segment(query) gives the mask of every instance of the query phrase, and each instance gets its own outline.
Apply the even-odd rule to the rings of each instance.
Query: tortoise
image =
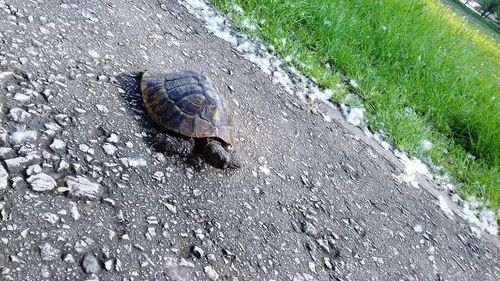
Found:
[[[155,137],[156,147],[166,153],[187,154],[200,156],[209,164],[217,168],[239,168],[241,164],[239,157],[234,150],[235,144],[233,133],[233,125],[228,105],[212,82],[203,75],[190,71],[185,71],[169,73],[146,71],[142,74],[140,85],[143,100],[147,113],[161,130]]]

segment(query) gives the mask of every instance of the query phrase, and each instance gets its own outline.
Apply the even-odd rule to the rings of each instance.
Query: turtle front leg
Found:
[[[191,140],[173,137],[173,136],[163,133],[158,133],[154,138],[153,142],[153,147],[160,152],[169,155],[176,155],[174,154],[186,156],[191,154],[195,143]]]
[[[209,164],[215,167],[220,169],[231,168],[233,169],[241,167],[241,161],[238,154],[229,151],[224,148],[219,142],[215,141],[211,141],[204,147],[201,154],[204,160]]]

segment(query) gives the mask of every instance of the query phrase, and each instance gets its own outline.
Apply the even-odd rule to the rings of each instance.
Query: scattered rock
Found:
[[[103,146],[104,151],[109,155],[114,155],[117,149],[117,147],[112,144],[108,143],[105,143]]]
[[[204,267],[204,271],[208,278],[211,280],[215,281],[219,279],[219,274],[209,265]]]
[[[148,216],[146,219],[146,222],[147,220],[148,224],[157,225],[159,224],[159,221],[157,217],[155,216]]]
[[[0,147],[0,160],[7,159],[9,159],[15,157],[16,155],[15,151],[12,148],[8,147]]]
[[[15,100],[23,102],[25,101],[29,101],[31,96],[20,93],[16,93],[14,97]]]
[[[94,58],[98,58],[100,57],[99,53],[93,50],[89,50],[88,53],[90,57]]]
[[[29,166],[26,171],[26,174],[29,176],[31,176],[42,172],[42,169],[40,165],[36,164],[35,165]]]
[[[75,176],[77,177],[68,176],[66,179],[67,184],[69,189],[69,193],[73,196],[78,197],[82,197],[92,199],[96,199],[101,196],[102,192],[102,187],[97,183],[92,182],[83,176]]]
[[[260,166],[259,169],[259,171],[265,174],[266,176],[270,175],[270,169],[268,167],[264,166]]]
[[[63,256],[63,261],[67,263],[75,263],[75,260],[72,254],[70,253],[68,253]]]
[[[40,249],[40,254],[43,261],[50,261],[58,259],[60,255],[59,251],[49,243],[46,243],[39,247]]]
[[[96,106],[99,111],[104,113],[108,113],[109,111],[109,110],[106,106],[99,104],[96,105]]]
[[[96,274],[100,272],[101,271],[101,267],[98,260],[97,259],[92,253],[88,253],[84,255],[82,262],[82,267],[84,272],[90,274]]]
[[[165,182],[165,176],[164,172],[160,171],[156,171],[153,175],[152,178],[162,183]]]
[[[117,135],[113,133],[107,138],[107,140],[108,142],[113,143],[117,143],[119,142],[119,138],[118,135]]]
[[[8,116],[14,121],[19,123],[23,123],[32,116],[30,114],[24,110],[19,108],[13,108],[9,111],[9,115]]]
[[[3,146],[8,145],[8,134],[6,130],[4,128],[0,127],[0,146]],[[1,110],[1,106],[0,108]]]
[[[333,265],[332,264],[330,258],[326,257],[324,259],[324,264],[327,269],[333,269]]]
[[[84,252],[88,251],[89,248],[94,244],[94,240],[88,237],[83,237],[82,239],[77,241],[74,246],[75,251],[80,254]]]
[[[167,203],[163,203],[165,202],[161,203],[171,212],[175,214],[177,213],[177,209],[174,205]]]
[[[9,136],[9,139],[15,144],[21,144],[27,141],[36,140],[37,138],[37,134],[35,131],[29,130],[23,131],[25,130],[20,130],[13,133]]]
[[[315,273],[317,273],[316,270],[316,266],[314,262],[310,261],[309,260],[308,266],[311,271]]]
[[[91,154],[91,155],[94,154],[94,149],[89,146],[85,144],[80,144],[79,146],[79,150],[83,152]]]
[[[62,126],[66,126],[68,125],[70,120],[69,119],[68,115],[64,114],[57,114],[55,117],[56,123]]]
[[[198,259],[203,257],[204,255],[204,250],[197,246],[192,246],[191,248],[191,252],[197,259],[198,257]]]
[[[424,228],[423,227],[422,225],[418,224],[413,227],[415,228],[413,228],[416,233],[422,233]]]
[[[29,162],[28,158],[24,157],[15,157],[17,158],[13,158],[5,160],[5,163],[9,172],[14,173],[20,172],[22,170],[26,169],[27,166]]]
[[[8,180],[8,174],[7,172],[1,163],[0,164],[0,191],[5,190],[7,188]]]
[[[52,145],[51,143],[50,148],[55,152],[64,152],[66,147],[66,143],[63,141],[59,139],[54,139]]]
[[[14,73],[12,72],[0,72],[0,80],[8,79],[14,76]]]
[[[13,158],[5,160],[5,164],[7,165],[7,170],[8,168],[9,172],[14,173],[20,172],[22,170],[26,169],[26,166],[27,168],[29,162],[28,158],[24,157],[15,157],[17,158]]]
[[[307,221],[304,221],[302,224],[302,231],[308,235],[313,237],[317,236],[319,232],[317,228],[311,223]]]
[[[122,269],[122,263],[120,259],[116,258],[115,265],[115,270],[118,272],[122,271],[123,267]]]
[[[77,204],[73,202],[70,202],[70,213],[72,217],[75,221],[79,219],[80,218],[80,214],[78,210]]]
[[[49,130],[51,130],[55,132],[60,131],[62,127],[57,124],[53,122],[49,122],[49,123],[44,124],[44,127]]]
[[[111,260],[107,260],[104,264],[104,268],[108,271],[111,271],[113,268],[114,263],[112,259],[109,259]]]
[[[63,159],[63,160],[60,161],[57,169],[57,172],[66,171],[68,170],[70,166],[68,162]]]
[[[27,180],[27,181],[31,186],[34,191],[39,191],[39,192],[51,190],[55,188],[57,184],[55,180],[50,176],[44,173],[40,173],[30,176]]]

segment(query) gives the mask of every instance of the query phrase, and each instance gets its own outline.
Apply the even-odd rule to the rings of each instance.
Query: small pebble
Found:
[[[207,276],[210,280],[215,281],[219,279],[219,275],[210,265],[205,267],[204,266],[204,271]]]
[[[204,255],[204,250],[197,246],[193,246],[191,249],[191,253],[197,258],[198,258],[198,259],[203,257]]]
[[[49,243],[46,243],[41,246],[40,247],[40,254],[43,261],[50,261],[58,259],[60,255],[59,251]]]
[[[101,271],[101,267],[98,260],[97,259],[92,253],[88,253],[84,255],[82,262],[82,267],[85,273],[94,274],[96,274],[100,272]]]
[[[57,184],[55,180],[50,176],[44,173],[41,173],[30,176],[27,180],[27,182],[30,183],[31,188],[35,191],[39,191],[39,192],[51,190],[55,188]]]

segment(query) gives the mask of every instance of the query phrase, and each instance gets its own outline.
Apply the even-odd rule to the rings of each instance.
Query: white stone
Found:
[[[27,168],[26,173],[29,176],[37,174],[43,171],[42,170],[42,169],[40,165],[36,164],[34,165],[32,165]]]
[[[39,29],[42,34],[46,34],[44,35],[51,33],[49,32],[51,31],[46,28],[42,26],[40,26]]]
[[[114,155],[117,149],[117,147],[109,143],[105,143],[103,146],[104,151],[109,155]]]
[[[26,142],[26,141],[35,140],[37,139],[37,134],[35,131],[29,130],[25,131],[23,130],[19,130],[9,135],[9,137],[11,141],[12,141],[16,144],[20,144]]]
[[[69,263],[75,263],[75,260],[72,254],[70,253],[69,253],[65,255],[63,259],[64,262]]]
[[[98,58],[100,57],[99,53],[93,50],[89,50],[88,53],[90,57],[94,58]]]
[[[8,142],[8,134],[6,130],[0,127],[0,145],[6,145]],[[0,109],[1,111],[1,107],[0,105]]]
[[[44,124],[44,127],[50,130],[54,131],[58,132],[57,131],[61,130],[61,126],[60,126],[57,124],[53,122],[49,122],[49,123]]]
[[[58,172],[64,171],[69,169],[69,167],[70,167],[68,162],[63,159],[64,160],[61,160],[57,169],[57,173]]]
[[[112,133],[108,138],[107,141],[111,143],[117,143],[119,142],[119,138],[117,134]]]
[[[27,181],[31,186],[34,191],[46,191],[54,189],[57,185],[54,179],[50,176],[44,173],[38,173],[40,174],[33,175],[28,178]]]
[[[16,155],[15,151],[12,148],[8,147],[0,147],[0,159],[9,159],[15,157]]]
[[[80,214],[78,210],[77,204],[73,202],[70,202],[70,212],[72,217],[75,221],[79,219],[80,218]]]
[[[219,279],[219,275],[210,265],[205,267],[204,266],[204,271],[208,278],[211,280],[215,281]]]
[[[120,259],[116,258],[115,267],[115,269],[118,273],[119,272],[123,270],[122,265],[122,263]]]
[[[86,178],[82,176],[75,176],[77,177],[68,176],[66,180],[69,190],[69,192],[72,196],[81,197],[92,199],[97,199],[101,194],[101,186],[97,183],[91,182]]]
[[[55,247],[48,243],[46,243],[41,246],[40,247],[40,251],[41,257],[43,261],[50,261],[58,259],[60,254],[58,250]]]
[[[21,123],[25,122],[27,119],[31,117],[31,114],[24,110],[19,108],[12,108],[9,112],[9,116],[12,120],[16,122]]]
[[[107,271],[111,271],[113,268],[114,263],[112,259],[108,260],[104,263],[104,266]]]
[[[12,72],[0,72],[0,80],[8,78],[13,77],[14,73]]]
[[[109,111],[109,110],[106,106],[99,104],[96,105],[96,106],[98,110],[104,113],[108,113]]]
[[[89,151],[90,147],[88,145],[84,144],[80,144],[79,146],[79,150],[86,153]]]
[[[66,143],[63,141],[59,139],[54,139],[52,145],[51,143],[50,148],[55,152],[65,151],[64,150],[66,146]]]
[[[177,213],[177,209],[174,205],[167,203],[163,203],[164,206],[171,212],[175,214]]]
[[[43,219],[50,223],[50,224],[54,224],[59,221],[59,216],[57,214],[49,213],[51,212],[47,212],[43,214],[42,215],[42,219]]]
[[[266,176],[270,175],[270,169],[268,167],[264,166],[260,166],[259,169],[259,171],[265,174]]]
[[[18,172],[23,169],[26,168],[29,162],[28,158],[24,157],[17,157],[15,158],[4,160],[5,163],[9,172],[13,173]]]
[[[8,180],[8,174],[7,172],[1,163],[0,164],[0,191],[3,190],[5,190],[7,188]]]
[[[413,227],[415,228],[413,228],[416,233],[422,233],[423,231],[423,226],[419,224],[418,224]]]
[[[14,97],[14,99],[22,102],[27,101],[29,101],[31,96],[20,93],[16,93]]]

